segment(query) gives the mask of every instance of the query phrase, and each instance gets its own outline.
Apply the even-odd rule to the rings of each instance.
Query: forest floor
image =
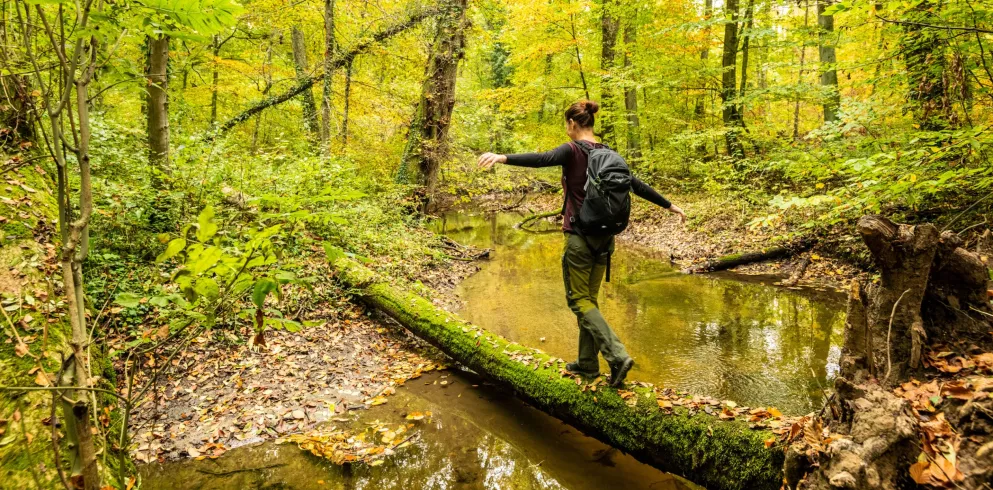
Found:
[[[138,462],[166,461],[187,458],[218,457],[232,448],[307,431],[327,421],[341,422],[354,419],[357,411],[386,403],[396,387],[427,372],[446,369],[444,355],[388,318],[361,305],[343,299],[338,304],[322,304],[303,314],[304,319],[320,323],[295,332],[268,330],[265,350],[256,353],[246,344],[253,332],[245,327],[237,334],[217,331],[197,337],[171,361],[167,351],[144,360],[141,374],[136,376],[135,386],[142,386],[161,363],[172,363],[154,382],[154,386],[132,413],[132,454]],[[467,262],[456,261],[448,266],[424,269],[421,281],[438,294],[437,305],[454,305],[453,287],[479,267]],[[330,274],[318,266],[318,273]],[[118,362],[119,374],[124,367]]]

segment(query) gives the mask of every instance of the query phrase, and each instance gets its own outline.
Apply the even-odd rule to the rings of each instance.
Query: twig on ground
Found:
[[[986,218],[984,218],[982,222],[971,225],[958,232],[958,235],[961,235],[967,231],[974,228],[987,224],[988,222]]]
[[[522,193],[521,198],[516,202],[516,203],[502,207],[497,209],[498,212],[509,211],[520,207],[528,195],[526,191]]]

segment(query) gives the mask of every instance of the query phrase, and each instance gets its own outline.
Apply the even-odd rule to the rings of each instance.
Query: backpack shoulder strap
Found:
[[[590,151],[594,149],[591,143],[583,140],[575,140],[570,143],[584,152],[583,153],[588,155]]]

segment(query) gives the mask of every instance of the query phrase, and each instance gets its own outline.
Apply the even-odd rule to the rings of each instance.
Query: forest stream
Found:
[[[636,362],[631,378],[683,391],[752,406],[775,406],[785,413],[802,415],[822,407],[825,388],[829,388],[838,368],[845,316],[843,296],[835,292],[806,288],[788,289],[771,285],[779,278],[733,274],[686,275],[670,264],[664,251],[648,252],[629,242],[619,241],[612,262],[612,280],[601,287],[601,310]],[[570,361],[576,356],[576,318],[566,306],[561,274],[562,235],[556,224],[542,223],[543,228],[533,233],[513,228],[523,217],[514,213],[490,214],[448,214],[437,223],[437,230],[463,244],[493,249],[489,262],[460,285],[458,293],[465,305],[460,314],[470,322],[512,340]]]
[[[172,488],[176,480],[185,482],[185,488],[526,488],[583,490],[609,487],[679,490],[700,488],[691,483],[643,464],[463,372],[452,370],[411,380],[397,391],[394,402],[331,420],[337,426],[355,429],[403,419],[407,413],[431,413],[425,420],[413,424],[411,444],[379,466],[339,466],[314,457],[293,445],[270,441],[236,448],[221,457],[143,466],[145,489]],[[819,407],[837,369],[841,329],[845,320],[841,300],[836,293],[807,289],[792,290],[769,285],[775,278],[734,275],[685,276],[659,256],[622,241],[613,259],[612,281],[602,288],[602,308],[638,363],[631,377],[699,395],[705,395],[754,406],[775,406],[788,413],[806,413]],[[561,236],[552,224],[544,223],[539,231],[522,231],[513,226],[523,217],[513,213],[450,213],[433,223],[434,229],[465,245],[492,249],[491,257],[455,291],[464,304],[461,313],[468,320],[525,345],[537,346],[553,355],[569,359],[575,349],[575,320],[562,299],[560,263]]]

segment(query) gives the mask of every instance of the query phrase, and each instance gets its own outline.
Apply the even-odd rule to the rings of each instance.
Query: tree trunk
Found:
[[[325,36],[324,75],[321,109],[322,113],[321,129],[320,134],[321,154],[326,156],[330,155],[331,112],[333,75],[335,67],[334,62],[337,50],[336,45],[334,27],[335,0],[324,0],[324,20]]]
[[[579,43],[576,30],[575,19],[575,14],[570,15],[571,29],[571,35],[574,48],[577,65],[579,69],[580,80],[583,88],[586,99],[590,99],[591,98],[583,66],[581,53],[579,47]]]
[[[806,40],[801,38],[800,51],[800,63],[797,81],[797,91],[799,92],[800,86],[802,84],[805,71]],[[793,140],[799,140],[799,120],[800,98],[799,93],[795,96],[795,102],[793,120],[793,132],[792,136]],[[804,33],[809,24],[809,0],[804,0],[803,9],[804,7]]]
[[[168,76],[167,72],[169,52],[169,38],[165,34],[156,38],[149,36],[147,40],[149,50],[147,79],[148,83],[147,92],[147,120],[148,158],[150,165],[163,172],[168,174],[169,156],[168,86]]]
[[[689,273],[701,273],[722,271],[749,264],[791,257],[797,254],[809,250],[817,241],[812,239],[804,238],[784,246],[771,247],[755,252],[728,255],[711,260],[690,269]]]
[[[745,421],[724,421],[703,412],[689,417],[685,409],[678,407],[668,413],[659,408],[656,389],[628,383],[631,395],[625,401],[617,390],[600,385],[595,391],[577,380],[562,374],[563,361],[513,343],[468,323],[454,315],[436,307],[430,301],[394,287],[371,271],[337,250],[329,249],[329,259],[337,278],[366,303],[386,313],[414,334],[436,346],[456,361],[498,385],[510,390],[536,408],[559,418],[589,435],[632,455],[639,460],[660,469],[688,477],[712,490],[775,490],[780,488],[784,455],[782,447],[775,443],[768,448],[763,441],[776,439],[770,431],[750,429]]]
[[[545,123],[546,107],[548,100],[548,95],[549,91],[543,89],[542,94],[542,99],[537,118],[539,123]],[[550,53],[545,55],[543,74],[545,80],[547,80],[552,71],[553,61],[553,54]]]
[[[704,44],[700,52],[701,65],[706,69],[706,62],[710,47],[710,36],[711,30],[709,26],[704,31]],[[707,93],[705,91],[696,99],[694,113],[701,120],[705,115],[705,105],[707,97]],[[713,11],[713,0],[705,0],[704,15],[704,21],[710,21]],[[701,77],[701,86],[706,84],[705,78]]]
[[[214,35],[211,46],[214,59],[212,63],[211,99],[211,115],[210,117],[211,127],[216,126],[217,120],[218,98],[219,71],[218,66],[218,62],[221,45],[220,40],[218,35]]]
[[[292,50],[297,80],[298,83],[303,83],[309,76],[309,70],[304,36],[299,26],[293,26],[291,32],[291,38]],[[317,111],[315,102],[312,91],[308,89],[302,93],[303,119],[303,124],[305,131],[309,133],[314,140],[318,139],[320,128],[317,117]]]
[[[922,354],[929,350],[948,361],[947,368],[951,368],[955,353],[986,352],[993,348],[991,311],[986,292],[989,281],[988,270],[977,255],[962,248],[962,240],[951,230],[939,235],[934,225],[898,225],[881,216],[864,216],[857,227],[881,275],[878,284],[854,281],[850,293],[845,335],[832,410],[826,411],[833,438],[849,441],[820,454],[789,449],[786,467],[800,469],[787,475],[787,484],[795,488],[799,476],[804,475],[806,488],[825,490],[836,488],[905,488],[913,471],[893,471],[894,467],[905,468],[921,454],[922,438],[931,434],[923,426],[935,419],[918,412],[897,385],[912,386],[910,379],[924,379]],[[947,416],[951,431],[970,439],[988,434],[988,417],[993,404],[979,394],[970,400],[946,395],[944,384],[954,385],[956,381],[938,378],[931,382],[942,401],[921,399],[923,403],[940,405],[937,421]],[[988,448],[978,443],[955,444],[956,455],[948,472],[957,488],[978,488],[993,475],[988,465],[979,464]]]
[[[34,129],[31,119],[32,104],[30,95],[31,91],[29,80],[26,76],[13,75],[5,77],[0,77],[0,93],[6,94],[3,98],[5,104],[0,105],[0,150],[11,151],[24,141],[30,141],[34,139]]]
[[[903,34],[900,40],[900,49],[905,61],[909,89],[907,105],[922,130],[935,131],[947,128],[954,117],[951,104],[951,97],[946,96],[947,87],[945,82],[946,62],[945,47],[947,43],[941,36],[941,29],[925,27],[919,24],[939,25],[943,22],[936,11],[940,9],[942,5],[925,0],[907,12],[904,17]]]
[[[834,28],[834,16],[824,15],[825,9],[832,4],[834,0],[817,0],[817,7],[819,31],[818,35],[819,41],[819,60],[821,65],[820,84],[826,92],[826,99],[823,105],[823,112],[824,122],[832,122],[837,120],[840,103],[840,96],[836,66],[836,59]]]
[[[629,163],[634,164],[641,160],[642,155],[641,144],[640,123],[638,112],[637,88],[631,79],[632,64],[631,59],[631,52],[636,45],[637,32],[636,19],[630,19],[625,27],[624,38],[625,49],[624,54],[624,65],[629,77],[624,96],[626,113],[627,129],[627,156]]]
[[[748,0],[745,13],[746,23],[744,31],[742,47],[742,58],[740,84],[738,95],[739,101],[737,112],[739,113],[739,117],[743,120],[744,106],[743,100],[746,92],[749,58],[750,53],[749,49],[753,24],[754,0]]]
[[[963,239],[953,231],[945,231],[941,234],[938,248],[932,268],[922,309],[927,337],[933,343],[943,343],[949,345],[959,342],[968,341],[980,346],[984,341],[989,342],[993,312],[988,294],[993,287],[990,283],[989,271],[978,253],[973,253],[964,248]]]
[[[352,72],[354,59],[350,59],[346,66],[346,71],[344,93],[344,103],[342,127],[342,132],[341,137],[343,146],[346,146],[348,142],[348,131],[350,107]]]
[[[408,143],[401,165],[399,180],[408,180],[406,172],[416,171],[416,182],[424,191],[422,211],[426,212],[435,191],[441,164],[448,156],[448,133],[455,101],[458,66],[465,53],[465,40],[467,0],[448,0],[438,22],[436,34],[432,46],[421,97],[415,116],[410,128]]]
[[[728,155],[736,160],[744,158],[744,151],[740,141],[739,134],[741,123],[741,116],[736,98],[737,92],[737,78],[736,73],[738,42],[738,0],[726,0],[725,11],[725,30],[722,61],[722,85],[721,96],[723,108],[722,117],[725,127],[725,137]]]
[[[904,379],[905,373],[920,366],[920,348],[925,338],[924,327],[920,312],[931,267],[938,245],[939,231],[931,224],[915,226],[895,224],[882,216],[865,216],[858,221],[858,229],[882,275],[878,285],[854,286],[852,297],[857,299],[858,308],[848,310],[855,315],[847,319],[852,339],[845,342],[850,348],[851,360],[843,375],[856,380],[853,369],[866,369],[869,375],[880,380],[884,386]]]
[[[273,85],[272,69],[273,41],[280,37],[278,30],[274,30],[268,38],[267,45],[266,57],[262,67],[262,74],[264,82],[262,93],[263,96],[267,96]],[[255,155],[258,149],[260,132],[262,129],[261,119],[263,115],[260,113],[255,116],[255,126],[253,130],[251,149],[251,154]]]
[[[613,78],[616,53],[616,42],[619,29],[619,22],[613,9],[616,7],[615,0],[604,0],[602,8],[601,25],[601,97],[600,101],[601,111],[599,116],[602,142],[615,147],[614,123],[613,118],[615,114],[615,84]]]

